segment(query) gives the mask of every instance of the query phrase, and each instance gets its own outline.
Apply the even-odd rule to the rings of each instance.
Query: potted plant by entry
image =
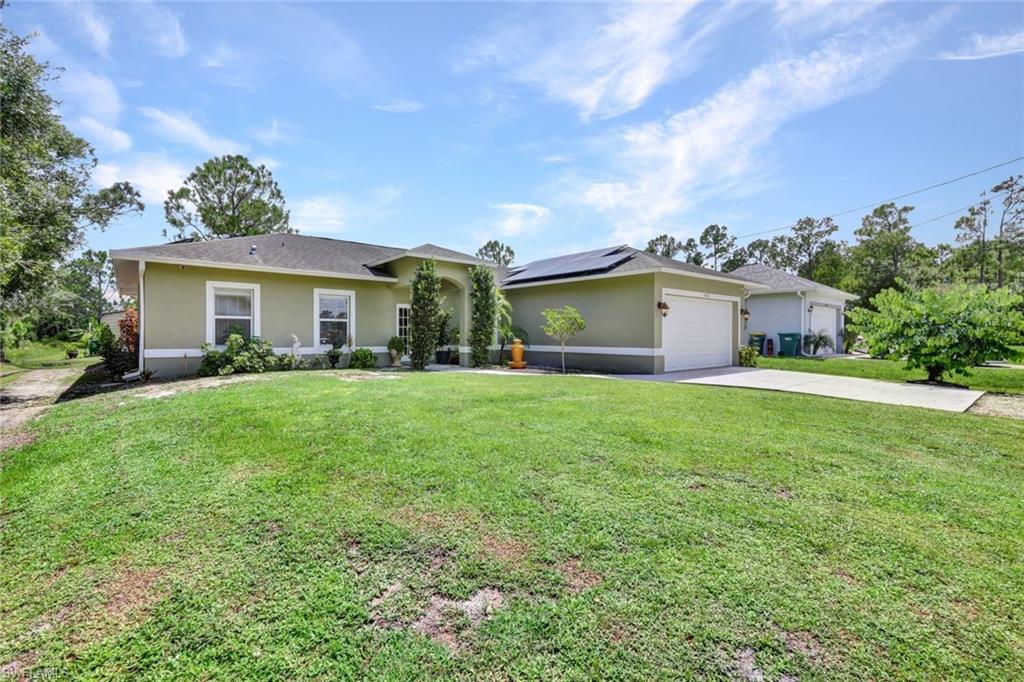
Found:
[[[332,347],[326,353],[327,360],[332,368],[336,368],[343,353],[343,342],[339,334],[332,334],[330,338]]]
[[[399,367],[401,364],[401,357],[406,351],[406,347],[405,340],[401,337],[396,335],[389,339],[387,346],[390,355],[392,367]]]
[[[449,327],[451,318],[451,311],[442,308],[438,315],[437,327],[438,335],[436,344],[435,357],[437,364],[450,364],[451,352],[448,346],[451,332]]]
[[[449,338],[449,347],[455,349],[450,354],[450,363],[456,365],[460,364],[460,355],[459,351],[460,337],[460,332],[458,328],[452,328]]]

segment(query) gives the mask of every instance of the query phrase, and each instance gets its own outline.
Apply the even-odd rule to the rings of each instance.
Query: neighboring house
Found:
[[[570,340],[566,347],[566,364],[579,369],[633,373],[660,373],[678,370],[735,365],[741,340],[741,302],[748,293],[765,287],[744,278],[653,255],[628,246],[617,246],[547,259],[508,268],[500,282],[512,306],[513,323],[528,332],[527,361],[535,365],[558,366],[560,347],[543,333],[542,309],[573,305],[586,320],[586,330]]]
[[[120,292],[137,298],[140,317],[140,365],[168,377],[197,371],[201,344],[222,345],[233,326],[271,341],[277,353],[289,352],[296,335],[301,355],[319,354],[351,336],[356,347],[371,347],[382,364],[387,358],[386,343],[392,335],[408,336],[410,283],[417,266],[425,259],[434,259],[443,281],[443,295],[461,335],[460,360],[468,365],[471,310],[469,266],[492,264],[469,255],[428,244],[409,250],[289,233],[206,241],[190,241],[111,251]],[[495,269],[513,307],[513,323],[529,331],[528,361],[537,365],[559,365],[558,347],[542,333],[544,308],[572,305],[585,316],[587,329],[567,344],[567,364],[576,368],[620,372],[650,373],[736,364],[739,345],[744,342],[740,313],[744,296],[765,286],[747,279],[648,254],[626,245]]]
[[[820,348],[818,355],[842,352],[844,332],[844,315],[847,302],[858,296],[795,275],[760,264],[751,264],[736,269],[731,273],[763,284],[767,288],[751,291],[744,305],[751,316],[745,325],[747,333],[764,333],[773,340],[774,352],[778,353],[780,346],[779,333],[796,333],[825,332],[833,341],[836,349]],[[804,352],[801,344],[800,353]]]
[[[120,329],[119,324],[125,315],[124,309],[119,309],[105,313],[100,316],[100,322],[108,326],[114,334],[115,338],[120,335]]]
[[[394,335],[408,335],[410,283],[418,264],[427,258],[435,261],[443,283],[442,294],[465,344],[470,317],[469,266],[493,264],[466,254],[427,244],[411,250],[294,234],[273,234],[206,241],[183,241],[168,244],[110,251],[120,292],[136,298],[140,317],[140,366],[154,370],[164,377],[196,372],[203,343],[222,345],[233,326],[271,341],[277,353],[289,352],[297,336],[301,355],[325,353],[336,339],[344,345],[350,336],[355,347],[370,347],[382,365],[387,357],[386,343]],[[462,363],[468,363],[469,347],[459,347]]]

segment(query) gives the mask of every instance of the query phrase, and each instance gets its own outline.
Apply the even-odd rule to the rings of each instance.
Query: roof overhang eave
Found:
[[[284,268],[269,266],[255,265],[188,259],[157,257],[126,251],[111,251],[111,258],[115,260],[154,263],[220,269],[260,272],[341,279],[348,279],[386,282],[393,283],[398,281],[397,277],[301,269]]]

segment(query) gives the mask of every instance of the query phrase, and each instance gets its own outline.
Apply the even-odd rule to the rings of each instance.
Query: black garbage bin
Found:
[[[765,344],[767,337],[767,333],[749,333],[748,346],[755,348],[761,356],[765,355]]]

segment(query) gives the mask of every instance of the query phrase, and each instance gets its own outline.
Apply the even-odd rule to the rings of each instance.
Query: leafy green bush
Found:
[[[744,367],[756,367],[758,363],[758,358],[761,356],[757,349],[751,346],[741,346],[739,350],[739,366]]]
[[[217,350],[210,343],[199,347],[204,355],[197,373],[202,376],[228,375],[238,373],[259,373],[276,368],[280,362],[273,350],[271,342],[257,337],[246,338],[239,334],[230,334],[223,350]]]
[[[354,349],[351,354],[349,363],[349,367],[353,369],[372,369],[376,367],[376,357],[371,349],[363,347]]]
[[[123,347],[120,340],[107,324],[102,324],[95,329],[96,340],[98,347],[98,353],[103,358],[106,369],[115,377],[138,368],[138,364],[136,354],[127,352]]]
[[[436,271],[436,264],[431,260],[425,260],[418,266],[411,284],[410,317],[410,347],[409,351],[412,367],[418,370],[424,369],[431,359],[435,350],[438,336],[438,317],[441,304],[441,280]]]
[[[280,371],[287,371],[306,368],[310,364],[300,356],[289,353],[284,353],[277,356],[274,369]]]
[[[497,308],[496,303],[494,274],[491,268],[483,266],[472,266],[469,270],[471,285],[472,310],[469,340],[472,367],[482,367],[490,362],[489,349],[494,339]]]
[[[394,336],[389,339],[387,347],[389,351],[397,351],[401,355],[406,352],[406,344],[404,339],[399,336]]]
[[[1005,288],[993,290],[981,285],[959,285],[948,287],[937,287],[916,291],[883,290],[871,300],[877,311],[861,308],[850,311],[854,331],[865,335],[871,354],[894,359],[906,358],[906,369],[924,368],[930,381],[940,381],[947,372],[967,375],[971,367],[993,359],[1015,359],[1021,355],[1014,347],[1024,336],[1024,315],[1020,310],[1024,297]]]
[[[827,348],[835,351],[835,344],[831,336],[823,331],[807,333],[803,336],[804,352],[815,356],[821,348]]]

